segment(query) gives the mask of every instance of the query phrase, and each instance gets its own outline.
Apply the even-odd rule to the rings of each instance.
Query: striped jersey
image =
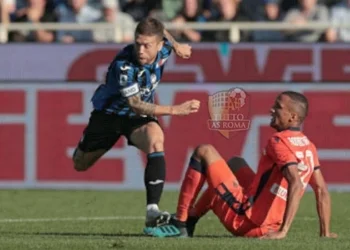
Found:
[[[136,115],[129,106],[126,99],[139,93],[142,101],[150,103],[154,103],[154,94],[162,76],[166,60],[168,59],[172,51],[172,47],[169,41],[165,40],[163,47],[158,53],[154,62],[154,63],[147,65],[141,65],[137,62],[137,58],[134,49],[134,45],[130,44],[123,48],[122,52],[119,52],[109,66],[105,83],[100,85],[96,90],[92,98],[93,106],[95,110],[103,111],[110,114],[115,114],[121,116],[134,116]]]

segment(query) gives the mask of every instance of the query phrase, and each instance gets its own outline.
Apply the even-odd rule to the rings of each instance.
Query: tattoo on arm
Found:
[[[149,103],[142,101],[139,95],[136,95],[128,98],[128,102],[130,106],[137,114],[146,115],[154,115],[156,107],[156,105],[151,103]]]
[[[176,44],[177,44],[177,42],[171,34],[165,29],[164,30],[164,35],[170,42],[173,46]]]

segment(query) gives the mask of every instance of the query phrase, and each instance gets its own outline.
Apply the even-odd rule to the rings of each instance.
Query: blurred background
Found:
[[[319,24],[349,24],[349,10],[350,2],[346,0],[195,0],[2,0],[1,11],[1,20],[3,24],[42,24],[53,23],[60,24],[60,28],[33,30],[23,29],[24,25],[12,27],[23,27],[7,30],[3,28],[1,38],[2,42],[9,42],[74,43],[81,42],[90,43],[129,42],[133,40],[133,28],[135,23],[148,16],[153,16],[173,26],[193,22],[198,25],[180,29],[173,28],[172,32],[180,41],[197,42],[348,42],[350,38],[349,29],[329,25],[321,26]],[[91,25],[85,30],[74,29],[77,25],[71,26],[67,23],[84,24],[97,24],[105,23],[104,28],[93,29]],[[297,30],[292,28],[314,23],[306,30]],[[267,22],[273,25],[262,27],[261,22]],[[279,28],[270,28],[281,23],[285,24]],[[240,22],[248,22],[248,25],[240,26]],[[66,26],[69,30],[63,30]]]
[[[177,40],[191,44],[193,48],[192,57],[188,60],[179,59],[174,55],[168,60],[163,78],[157,93],[157,103],[172,104],[195,98],[202,100],[202,107],[200,113],[186,117],[165,117],[159,118],[164,130],[167,165],[167,189],[178,189],[192,150],[200,143],[210,143],[215,145],[225,158],[242,154],[255,171],[261,153],[267,139],[273,132],[268,126],[270,118],[268,112],[277,94],[285,89],[303,92],[310,100],[310,115],[304,126],[304,131],[319,149],[319,156],[324,173],[331,189],[345,191],[350,190],[350,47],[350,0],[121,0],[0,0],[0,142],[0,188],[100,189],[130,189],[143,190],[143,169],[145,165],[145,156],[127,145],[123,138],[90,171],[77,173],[73,170],[71,155],[88,121],[91,110],[90,98],[98,85],[102,82],[109,63],[125,44],[133,42],[134,27],[143,17],[152,16],[162,20]],[[249,128],[243,131],[230,131],[229,136],[208,128],[208,120],[212,118],[208,106],[208,96],[221,91],[227,91],[236,87],[243,89],[247,94]]]

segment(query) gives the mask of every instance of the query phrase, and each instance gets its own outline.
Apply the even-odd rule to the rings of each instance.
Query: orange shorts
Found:
[[[249,189],[250,186],[253,182],[256,174],[255,174],[251,168],[247,165],[248,166],[241,167],[235,174],[236,178],[237,178],[239,183],[245,190]]]
[[[208,166],[207,173],[207,178],[209,187],[215,190],[215,196],[212,203],[212,209],[226,229],[236,236],[253,237],[259,237],[267,233],[267,230],[252,223],[245,215],[245,211],[250,205],[249,198],[243,193],[243,187],[239,184],[237,179],[224,160],[219,160]]]

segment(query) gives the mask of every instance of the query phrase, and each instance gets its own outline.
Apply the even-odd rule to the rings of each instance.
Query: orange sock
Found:
[[[187,168],[186,174],[181,187],[178,203],[176,217],[180,221],[184,222],[188,219],[189,210],[193,205],[196,199],[198,194],[202,187],[206,178],[204,174],[205,171],[201,163],[196,160],[191,158],[188,169]]]
[[[209,188],[207,188],[204,193],[203,193],[189,213],[189,216],[191,216],[199,218],[206,214],[211,208],[211,207],[213,200],[215,194],[213,189]]]

